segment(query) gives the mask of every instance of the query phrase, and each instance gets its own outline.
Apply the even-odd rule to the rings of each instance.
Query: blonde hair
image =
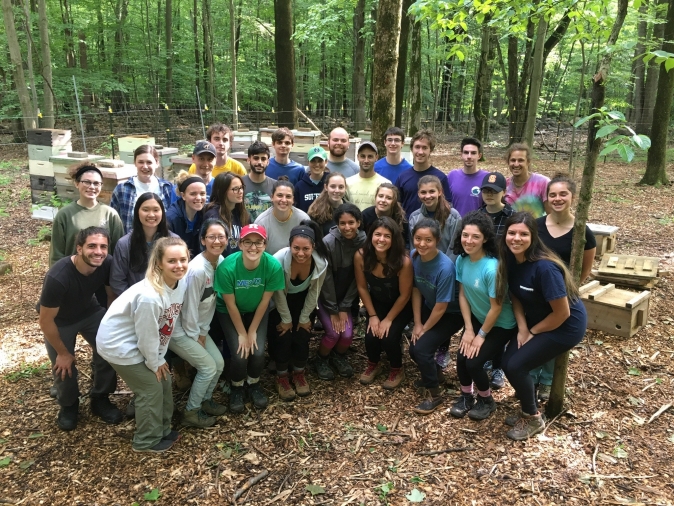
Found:
[[[174,246],[182,246],[189,258],[189,250],[186,244],[181,238],[171,236],[158,239],[154,244],[148,264],[146,275],[147,280],[157,293],[163,295],[165,285],[160,265],[168,248]]]

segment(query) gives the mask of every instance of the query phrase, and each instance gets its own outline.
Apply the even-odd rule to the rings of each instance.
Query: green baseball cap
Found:
[[[323,148],[319,146],[315,146],[315,147],[310,148],[307,154],[307,160],[310,161],[317,157],[320,158],[325,161],[328,157],[327,153]]]

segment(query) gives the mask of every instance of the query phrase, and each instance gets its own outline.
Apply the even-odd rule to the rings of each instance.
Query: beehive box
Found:
[[[635,334],[647,323],[649,314],[650,291],[634,292],[616,288],[614,284],[601,285],[596,279],[580,288],[581,298],[586,308],[588,319],[588,328],[624,337],[631,337]]]
[[[129,152],[133,153],[139,146],[148,144],[153,146],[155,143],[155,138],[147,135],[132,135],[118,138],[118,145],[120,153],[123,152]]]
[[[54,195],[54,191],[40,190],[31,190],[31,200],[32,204],[41,205],[46,205],[51,203],[52,198]]]
[[[58,211],[58,209],[54,207],[44,205],[44,206],[34,208],[32,211],[32,219],[38,219],[50,221],[53,221]]]
[[[53,173],[56,180],[56,185],[73,185],[73,180],[69,173],[71,168],[74,166],[84,162],[90,162],[94,163],[104,158],[103,156],[97,155],[85,154],[85,158],[75,158],[65,155],[56,156],[49,158],[53,165]]]
[[[57,179],[56,190],[56,194],[61,201],[75,201],[79,199],[79,192],[75,186],[71,184],[59,184]]]
[[[40,128],[41,129],[31,129],[27,130],[27,144],[45,146],[65,146],[71,142],[71,130],[65,130]]]
[[[294,161],[304,166],[308,166],[307,153],[305,152],[299,152],[294,150],[289,153],[289,158]]]
[[[29,160],[29,174],[32,175],[39,176],[54,177],[53,164],[52,162],[39,160]]]
[[[31,190],[41,190],[53,192],[55,189],[55,177],[35,175],[30,175],[30,180]]]
[[[371,131],[369,130],[359,130],[358,132],[357,130],[357,134],[362,140],[363,141],[371,141]]]
[[[65,153],[72,151],[72,145],[68,142],[66,145],[60,146],[48,146],[28,144],[28,156],[29,160],[50,161],[50,158],[61,155],[65,156]]]
[[[170,158],[172,165],[172,170],[176,175],[182,170],[188,171],[192,163],[192,159],[188,157],[174,156]]]
[[[259,140],[265,143],[269,146],[273,145],[272,144],[271,135],[279,128],[273,125],[268,127],[260,128],[258,136]]]
[[[295,130],[292,130],[294,137],[294,142],[293,151],[301,153],[307,153],[312,148],[320,144],[321,137],[321,133],[322,132],[308,129],[299,129]]]
[[[122,160],[100,160],[98,165],[103,177],[103,182],[101,194],[105,191],[112,191],[119,184],[124,182],[138,173],[135,165],[123,164]],[[117,162],[117,167],[106,167],[110,162]],[[101,200],[100,194],[98,199]]]
[[[233,132],[232,134],[231,151],[234,152],[243,151],[247,153],[248,148],[252,143],[258,139],[258,131],[249,130],[241,129]]]
[[[652,288],[657,283],[657,279],[659,267],[659,258],[655,257],[643,257],[631,255],[625,255],[605,254],[602,258],[600,266],[595,276],[596,279],[621,285],[626,286],[646,288]]]
[[[587,223],[587,225],[593,233],[595,237],[597,245],[596,249],[595,258],[599,259],[606,253],[612,253],[615,251],[617,239],[617,233],[620,227],[599,224]]]

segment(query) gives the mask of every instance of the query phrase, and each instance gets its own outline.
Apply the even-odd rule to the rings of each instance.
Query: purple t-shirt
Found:
[[[512,181],[512,178],[508,178],[505,199],[511,206],[515,212],[526,211],[533,215],[534,218],[538,218],[546,214],[545,212],[544,203],[547,199],[547,186],[550,179],[538,173],[531,173],[527,182],[519,188],[516,188]]]
[[[481,185],[484,178],[488,173],[482,169],[473,174],[465,174],[462,169],[454,169],[447,176],[448,183],[451,193],[453,199],[452,204],[462,217],[472,211],[478,210],[482,206],[481,189]]]

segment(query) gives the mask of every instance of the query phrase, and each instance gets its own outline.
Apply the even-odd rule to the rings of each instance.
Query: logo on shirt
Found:
[[[480,193],[481,190],[479,186],[473,186],[471,190],[471,196],[477,197],[481,194]]]
[[[527,287],[520,285],[520,289],[530,292],[534,292],[534,289],[529,287]]]
[[[183,303],[175,303],[170,305],[158,319],[160,343],[163,347],[167,345],[171,337],[175,324],[175,319],[179,314]]]
[[[474,286],[475,288],[479,288],[479,279],[475,279]]]
[[[261,285],[263,283],[262,282],[261,278],[251,278],[253,279],[243,280],[237,280],[237,288],[253,288]]]

